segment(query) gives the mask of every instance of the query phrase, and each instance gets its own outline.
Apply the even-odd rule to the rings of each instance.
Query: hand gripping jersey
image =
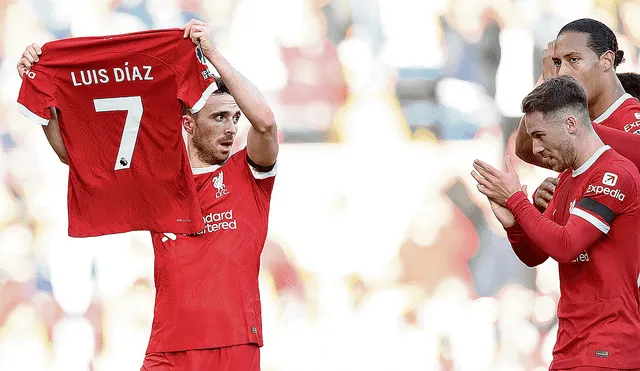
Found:
[[[83,237],[142,230],[182,233],[192,233],[203,229],[202,217],[181,132],[182,102],[194,113],[200,110],[216,86],[201,49],[183,37],[183,30],[171,29],[110,36],[67,39],[44,44],[40,61],[24,76],[18,100],[18,108],[25,116],[42,125],[47,125],[51,116],[50,107],[57,108],[61,134],[68,153],[69,171],[68,198],[69,236]]]
[[[263,342],[260,296],[258,282],[261,255],[267,234],[271,195],[276,174],[276,168],[266,172],[257,170],[249,165],[246,148],[230,156],[223,165],[194,170],[198,198],[202,206],[205,224],[204,230],[192,235],[179,235],[167,233],[152,233],[155,258],[154,278],[156,293],[153,323],[147,353],[171,352],[188,350],[216,348],[245,344],[255,344],[261,347]]]

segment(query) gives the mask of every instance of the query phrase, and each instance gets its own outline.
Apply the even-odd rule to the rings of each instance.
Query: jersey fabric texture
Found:
[[[629,94],[624,94],[619,98],[603,113],[597,118],[593,122],[607,127],[623,131],[629,133],[640,134],[640,102],[634,97]]]
[[[69,236],[84,237],[139,230],[190,233],[203,229],[202,219],[183,138],[180,120],[184,104],[194,112],[199,111],[216,87],[200,48],[195,46],[179,29],[168,29],[111,36],[74,38],[50,42],[44,45],[40,61],[24,76],[18,100],[18,110],[40,125],[47,125],[52,116],[50,108],[57,108],[61,134],[68,154],[69,172],[68,196]]]
[[[164,352],[217,348],[246,344],[263,345],[260,297],[258,283],[260,257],[266,240],[271,196],[277,168],[257,170],[249,165],[246,148],[231,156],[223,165],[193,170],[199,201],[203,211],[205,227],[198,233],[190,235],[179,235],[167,233],[151,233],[155,256],[154,278],[156,289],[154,316],[147,353]]]

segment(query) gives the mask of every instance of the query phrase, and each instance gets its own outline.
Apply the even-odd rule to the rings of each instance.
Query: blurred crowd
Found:
[[[274,109],[284,138],[260,278],[264,321],[263,371],[363,370],[376,371],[530,371],[546,370],[557,330],[555,312],[559,295],[557,265],[551,260],[532,270],[518,261],[487,203],[475,189],[469,174],[474,157],[500,166],[505,154],[513,154],[513,135],[520,118],[520,100],[530,91],[541,72],[541,53],[565,23],[584,16],[599,19],[615,30],[626,60],[617,71],[638,71],[640,46],[640,1],[606,0],[136,0],[0,0],[0,355],[0,371],[76,371],[137,370],[141,366],[153,316],[153,253],[148,231],[84,239],[68,238],[66,203],[67,170],[50,149],[41,129],[14,110],[20,83],[15,66],[26,45],[68,37],[102,35],[180,26],[194,17],[214,24],[218,47],[229,60],[264,92]],[[522,181],[534,189],[550,172],[516,162]],[[248,123],[242,120],[238,148],[242,146]]]

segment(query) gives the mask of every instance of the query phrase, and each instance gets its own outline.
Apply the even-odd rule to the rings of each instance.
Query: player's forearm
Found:
[[[68,158],[66,148],[61,135],[59,125],[56,114],[55,109],[52,109],[52,117],[49,121],[49,124],[43,127],[44,132],[52,148],[63,164],[68,164]]]
[[[595,131],[604,143],[610,146],[617,152],[631,161],[640,169],[640,151],[637,150],[640,148],[640,137],[639,135],[627,133],[623,131],[610,128],[597,124],[593,125]]]
[[[567,263],[573,260],[601,237],[602,233],[586,221],[578,217],[573,217],[569,219],[566,226],[561,226],[542,215],[529,201],[523,192],[518,192],[507,200],[507,206],[524,232],[539,249],[560,263]]]
[[[240,108],[255,130],[261,133],[276,131],[276,123],[274,114],[264,97],[257,87],[231,65],[220,53],[216,51],[206,56],[216,69]]]
[[[540,250],[528,237],[522,228],[517,224],[512,227],[505,229],[510,243],[514,252],[521,262],[530,267],[535,267],[545,262],[549,257],[549,255]]]

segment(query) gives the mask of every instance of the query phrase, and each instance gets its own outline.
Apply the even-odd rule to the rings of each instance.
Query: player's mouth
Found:
[[[227,140],[229,141],[224,141],[220,142],[220,144],[222,147],[231,148],[233,144],[233,141],[231,140]]]

